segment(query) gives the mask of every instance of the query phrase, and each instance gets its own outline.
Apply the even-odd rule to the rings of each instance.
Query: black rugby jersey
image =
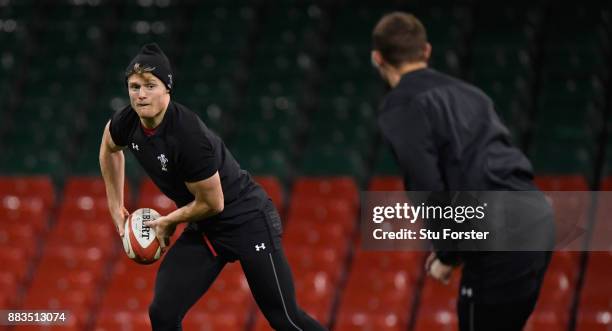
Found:
[[[179,208],[193,201],[194,197],[186,187],[185,182],[195,182],[206,179],[219,172],[225,203],[223,212],[197,224],[201,228],[212,219],[227,224],[239,224],[251,218],[253,213],[260,210],[268,199],[266,192],[255,182],[247,171],[243,170],[219,137],[207,127],[197,115],[184,106],[171,101],[162,121],[151,136],[146,135],[136,112],[129,106],[117,112],[112,116],[109,130],[114,143],[128,148],[160,190],[172,200]]]
[[[404,177],[405,186],[411,191],[535,191],[532,166],[520,150],[512,145],[509,132],[497,116],[492,100],[478,88],[429,68],[425,68],[404,74],[397,85],[385,98],[378,119],[379,128],[385,141],[390,146]],[[439,260],[447,264],[464,261],[462,283],[478,289],[478,294],[473,295],[481,300],[494,302],[513,299],[532,293],[537,284],[535,278],[521,283],[525,276],[549,263],[543,252],[465,252],[441,250],[435,246]],[[527,222],[539,215],[553,216],[549,205],[540,201],[514,207],[525,211],[526,219],[507,217],[515,222]],[[550,228],[552,234],[552,220],[537,217],[533,222]]]
[[[521,151],[513,146],[510,140],[510,133],[497,116],[491,99],[478,88],[429,68],[425,68],[402,75],[400,82],[385,98],[378,121],[385,140],[390,144],[403,173],[406,186],[415,191],[500,190],[536,190],[533,181],[533,172],[531,164]]]

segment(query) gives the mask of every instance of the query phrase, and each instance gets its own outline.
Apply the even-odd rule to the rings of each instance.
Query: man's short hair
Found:
[[[425,61],[424,49],[427,42],[427,38],[426,31],[422,23],[412,14],[401,12],[393,12],[383,16],[374,28],[372,35],[373,45],[373,49],[379,51],[384,59],[392,65],[398,67],[405,63],[412,62]]]

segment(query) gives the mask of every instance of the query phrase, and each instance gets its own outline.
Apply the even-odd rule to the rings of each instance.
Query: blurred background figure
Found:
[[[402,172],[406,191],[431,191],[425,205],[446,207],[471,205],[465,191],[538,191],[533,182],[532,166],[525,156],[510,143],[509,132],[497,116],[491,99],[478,88],[428,67],[427,63],[432,53],[432,45],[427,41],[426,29],[417,17],[409,13],[397,11],[383,16],[373,29],[372,63],[392,89],[385,97],[378,116],[378,125],[385,142],[389,145]],[[463,267],[457,305],[460,331],[492,330],[521,331],[535,306],[554,245],[554,224],[551,204],[541,192],[520,199],[491,199],[485,194],[479,202],[500,203],[503,216],[491,211],[480,224],[493,228],[509,224],[504,230],[524,228],[532,239],[508,239],[494,235],[495,239],[517,241],[514,247],[505,247],[498,250],[518,250],[519,241],[533,241],[545,243],[530,251],[490,251],[486,248],[468,251],[459,248],[460,240],[433,240],[433,249],[424,266],[429,276],[444,283],[449,283],[454,268]],[[522,210],[510,215],[509,210]],[[413,205],[418,205],[419,201],[412,200]]]
[[[286,221],[284,242],[295,277],[297,295],[304,310],[333,330],[455,330],[455,290],[423,278],[424,254],[411,252],[365,252],[360,250],[357,226],[359,190],[402,190],[398,169],[376,132],[375,116],[386,87],[370,64],[371,29],[383,14],[396,10],[410,11],[421,19],[436,50],[428,65],[481,87],[494,100],[496,109],[509,128],[514,142],[533,162],[537,185],[544,190],[611,189],[610,78],[611,4],[607,1],[570,2],[561,6],[550,0],[499,2],[479,0],[441,1],[379,1],[313,0],[278,2],[259,0],[212,1],[130,0],[0,0],[0,213],[3,225],[0,229],[0,307],[69,309],[75,318],[61,330],[149,330],[148,317],[137,312],[150,301],[155,267],[140,267],[123,256],[108,214],[97,163],[100,132],[112,114],[129,103],[122,83],[124,66],[144,43],[157,42],[174,61],[178,98],[200,114],[206,124],[220,134],[243,167],[250,170],[273,198]],[[602,330],[610,327],[612,290],[606,285],[612,272],[610,253],[563,253],[554,254],[537,308],[526,326],[530,330]],[[266,321],[258,314],[240,270],[225,269],[213,288],[185,317],[185,330],[267,330]],[[127,157],[127,205],[131,210],[145,205],[166,213],[174,208],[143,175],[132,158]],[[597,204],[592,226],[595,231],[605,229],[607,208]],[[567,213],[572,204],[557,204],[556,212]],[[40,330],[39,326],[18,326],[11,330]]]

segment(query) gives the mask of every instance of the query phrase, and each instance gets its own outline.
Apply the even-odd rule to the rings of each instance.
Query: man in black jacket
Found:
[[[535,191],[531,164],[519,149],[512,146],[508,131],[496,114],[491,99],[478,88],[428,68],[427,63],[433,49],[427,41],[425,29],[419,20],[411,14],[396,12],[384,16],[374,28],[372,62],[383,78],[392,88],[383,103],[378,123],[384,139],[391,148],[404,176],[406,188],[412,191],[449,192],[464,191]],[[550,237],[546,237],[543,251],[484,251],[478,252],[446,251],[435,245],[436,250],[427,260],[426,265],[429,275],[440,281],[447,282],[454,267],[464,265],[458,307],[460,331],[499,330],[517,331],[523,328],[536,303],[544,274],[550,259],[550,252],[544,251],[552,248]],[[517,217],[506,218],[533,218],[530,222],[544,224],[545,233],[552,234],[551,208],[540,193],[536,195],[529,205],[533,208]]]

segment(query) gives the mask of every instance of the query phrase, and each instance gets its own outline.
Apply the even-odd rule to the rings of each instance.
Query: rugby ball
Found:
[[[161,248],[156,236],[154,229],[147,226],[144,222],[154,220],[160,217],[159,213],[153,209],[149,208],[141,208],[132,213],[125,222],[124,235],[122,239],[124,249],[128,257],[138,263],[143,264],[149,264],[153,263],[159,259],[161,255]]]

